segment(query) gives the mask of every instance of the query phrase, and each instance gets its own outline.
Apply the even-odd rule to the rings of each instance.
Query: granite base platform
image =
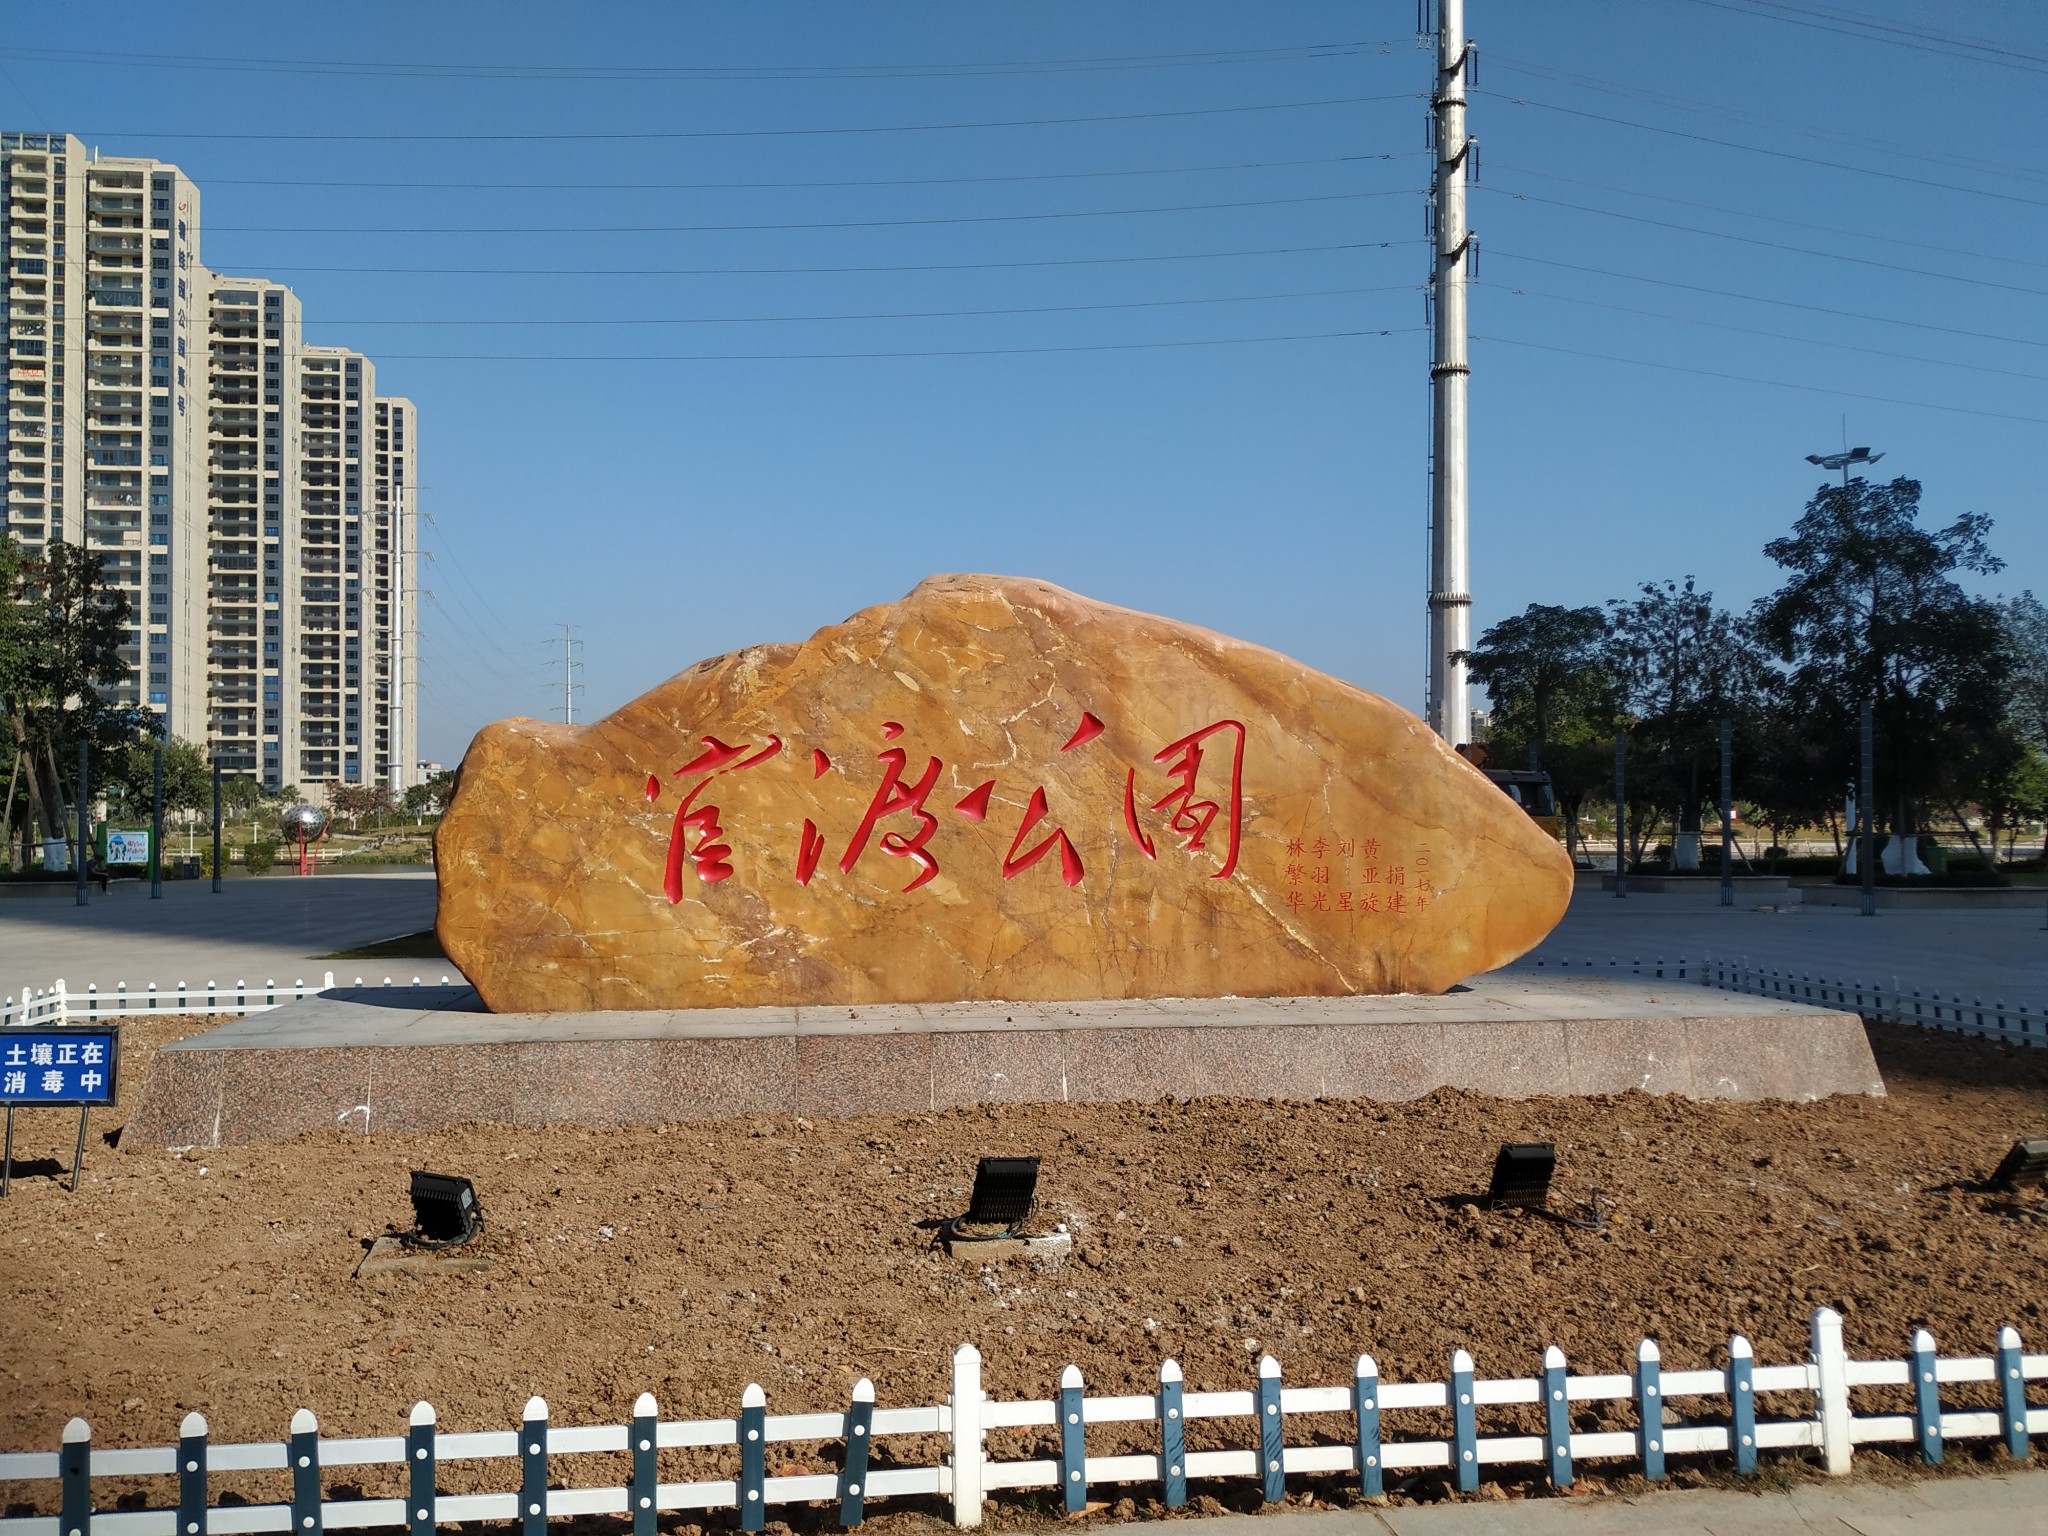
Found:
[[[122,1147],[202,1146],[274,1140],[341,1126],[360,1133],[425,1131],[456,1123],[621,1125],[773,1113],[821,1116],[920,1112],[986,1103],[1152,1100],[1170,1097],[1410,1099],[1444,1086],[1509,1097],[1648,1091],[1708,1099],[1798,1099],[1885,1091],[1857,1016],[1673,983],[1500,975],[1438,997],[1225,999],[492,1015],[467,987],[333,991],[214,1029],[159,1051],[129,1113]]]

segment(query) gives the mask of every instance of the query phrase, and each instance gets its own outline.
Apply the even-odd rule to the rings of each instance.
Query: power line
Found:
[[[937,78],[991,74],[1026,74],[1304,62],[1351,57],[1371,49],[1388,50],[1413,40],[1379,39],[1204,52],[933,64],[891,64],[724,66],[495,65],[473,62],[312,60],[208,55],[140,54],[58,49],[16,49],[16,57],[103,66],[304,74],[358,75],[373,78],[474,79],[516,81],[611,81],[657,83],[735,81],[838,81],[872,79]]]
[[[2048,269],[2048,261],[1928,242],[1800,220],[1719,204],[1707,203],[1529,168],[1495,162],[1489,167],[1519,175],[1615,193],[1619,195],[1830,234],[1964,257],[1978,261],[1992,261]]]
[[[1726,0],[1691,0],[1696,4],[1747,16],[1974,62],[2038,73],[2048,72],[2048,56],[2028,53],[1997,42],[1884,23],[1850,13],[1834,12],[1821,7],[1786,4],[1779,0],[1756,0],[1750,5],[1731,4]]]
[[[1716,119],[1928,163],[1974,171],[1990,176],[2048,180],[2048,170],[2024,165],[2005,158],[1993,161],[1925,148],[1875,136],[1851,133],[1826,125],[1706,101],[1629,82],[1613,81],[1489,52],[1488,64],[1506,68],[1510,73],[1530,75],[1606,95],[1663,106]]]
[[[2048,297],[2048,290],[1908,266],[1850,254],[1798,246],[1792,244],[1590,206],[1526,193],[1503,192],[1497,188],[1482,188],[1514,200],[1592,214],[1655,227],[1796,254],[1801,254],[1886,270],[2034,296]]]
[[[2003,333],[1995,333],[1904,319],[1897,316],[1854,311],[1764,295],[1748,293],[1535,256],[1491,246],[1487,251],[1491,257],[1532,263],[1555,268],[1743,301],[1794,309],[1861,321],[1885,324],[1976,339],[2048,348],[2048,341]]]
[[[127,131],[97,130],[78,134],[93,139],[144,138],[155,140],[200,141],[394,143],[508,143],[665,141],[817,137],[961,131],[1210,117],[1420,100],[1420,93],[1410,91],[1369,96],[1353,96],[1230,106],[1152,110],[1145,112],[1062,117],[805,128],[685,130],[621,132],[529,133],[299,133]]]
[[[863,220],[808,221],[773,223],[608,226],[585,224],[570,226],[449,226],[415,227],[354,225],[334,226],[210,226],[211,233],[314,235],[324,237],[347,234],[406,235],[551,235],[585,237],[595,235],[781,231],[970,225],[1169,214],[1345,202],[1392,196],[1421,197],[1420,189],[1396,188],[1373,191],[1203,203],[1092,210]]]
[[[1792,151],[1758,146],[1531,99],[1485,91],[1477,92],[1517,106],[1531,107],[1611,125],[1631,128],[1730,149],[1914,185],[2038,207],[2048,207],[2048,201],[1891,172],[1800,154]]]
[[[978,176],[801,180],[676,182],[527,182],[328,180],[208,177],[208,186],[250,186],[323,189],[510,191],[653,191],[862,189],[921,186],[988,185],[1283,169],[1402,160],[1427,156],[1426,150],[1252,162],[1228,162],[1205,165]]]
[[[332,319],[324,324],[407,327],[634,327],[899,320],[995,317],[1151,309],[1333,297],[1416,290],[1423,285],[1413,283],[1196,298],[997,308],[811,314],[643,318],[493,318],[473,319],[426,318],[387,320],[363,319]]]
[[[1664,311],[1487,282],[1486,286],[1516,295],[1539,298],[1666,320],[1775,340],[1840,349],[1868,355],[2040,382],[2048,382],[2048,375],[1906,353],[1716,321]]]
[[[604,354],[424,354],[380,353],[380,360],[467,362],[628,363],[906,359],[1060,354],[1253,345],[1320,340],[1391,336],[1421,331],[1421,325],[1389,328],[1326,331],[1264,336],[1184,339],[1144,342],[1011,347],[782,353]]]
[[[1699,368],[1644,359],[1619,356],[1525,340],[1474,333],[1474,339],[1574,356],[1606,362],[1632,365],[1717,379],[1915,408],[1935,410],[1992,419],[2048,426],[2048,417],[2033,417],[1923,401],[1912,400]]]
[[[439,559],[435,560],[436,568],[450,568],[476,599],[478,606],[493,623],[512,649],[541,642],[523,641],[502,618],[476,582],[472,580],[465,564],[456,552],[447,527],[437,516],[423,510],[418,514],[434,528],[443,554],[447,555],[448,567],[442,567]]]
[[[541,268],[415,267],[265,263],[273,270],[285,272],[469,276],[593,276],[832,275],[1044,268],[1113,265],[1391,249],[1429,243],[1422,239],[1406,239],[1222,251],[1172,253],[1124,256],[943,263],[786,267]]]

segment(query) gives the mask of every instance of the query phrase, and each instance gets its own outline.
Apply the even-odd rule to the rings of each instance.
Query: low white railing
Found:
[[[1987,1004],[1980,998],[1903,988],[1895,977],[1889,986],[1867,982],[1825,978],[1755,966],[1746,957],[1736,960],[1597,959],[1544,953],[1524,957],[1510,968],[1612,977],[1690,981],[1709,987],[1854,1012],[1867,1020],[1944,1029],[2039,1047],[2048,1044],[2048,1007],[2032,1008],[1999,999]]]
[[[0,1517],[0,1536],[199,1536],[404,1526],[414,1536],[460,1521],[519,1521],[522,1536],[543,1536],[552,1517],[628,1515],[636,1536],[654,1536],[661,1511],[734,1508],[742,1531],[763,1530],[769,1506],[836,1502],[839,1524],[859,1525],[869,1499],[923,1495],[949,1499],[955,1525],[979,1526],[987,1494],[1000,1489],[1059,1489],[1070,1513],[1103,1486],[1155,1485],[1169,1508],[1186,1503],[1190,1479],[1254,1478],[1268,1503],[1282,1500],[1288,1474],[1346,1475],[1366,1497],[1382,1495],[1388,1471],[1445,1469],[1462,1492],[1477,1489],[1483,1466],[1540,1465],[1554,1487],[1570,1486],[1579,1460],[1625,1460],[1660,1481],[1671,1456],[1726,1455],[1739,1473],[1753,1472],[1764,1450],[1812,1451],[1831,1474],[1848,1474],[1857,1445],[1902,1444],[1926,1464],[1939,1463],[1949,1440],[2000,1438],[2014,1459],[2028,1457],[2031,1436],[2048,1430],[2048,1408],[2028,1405],[2025,1384],[2048,1377],[2048,1355],[2023,1353],[2018,1333],[2003,1327],[1991,1356],[1941,1357],[1923,1329],[1903,1359],[1850,1360],[1839,1315],[1824,1307],[1812,1314],[1810,1358],[1786,1365],[1757,1365],[1744,1337],[1730,1339],[1725,1366],[1665,1372],[1656,1343],[1643,1340],[1628,1373],[1573,1375],[1554,1346],[1536,1376],[1480,1380],[1466,1351],[1455,1352],[1445,1381],[1383,1382],[1370,1356],[1359,1356],[1351,1381],[1329,1386],[1285,1387],[1277,1359],[1261,1358],[1253,1390],[1188,1392],[1175,1362],[1163,1362],[1154,1392],[1089,1398],[1080,1369],[1068,1366],[1052,1399],[988,1402],[981,1388],[981,1354],[964,1344],[953,1355],[952,1391],[944,1405],[881,1409],[864,1378],[841,1409],[770,1417],[759,1385],[745,1388],[737,1417],[663,1422],[652,1395],[640,1394],[628,1425],[554,1428],[542,1398],[529,1399],[518,1430],[441,1433],[431,1404],[416,1404],[404,1436],[322,1439],[312,1413],[300,1409],[284,1442],[212,1446],[203,1416],[187,1414],[177,1447],[95,1450],[87,1422],[72,1418],[57,1451],[0,1454],[0,1485],[57,1482],[56,1513]],[[456,1460],[518,1462],[517,1491],[437,1493],[437,1465]],[[94,1512],[92,1479],[176,1478],[176,1504]],[[214,1474],[288,1470],[293,1490],[287,1503],[210,1502]],[[329,1470],[403,1465],[408,1496],[328,1498],[322,1478]],[[872,1466],[872,1441],[883,1436],[942,1437],[946,1455],[931,1466]],[[565,1487],[565,1458],[625,1452],[630,1458],[627,1483]],[[990,1454],[990,1438],[1005,1431],[1052,1430],[1056,1455],[1004,1460]],[[1088,1455],[1089,1425],[1144,1425],[1155,1449]],[[819,1445],[832,1471],[768,1475],[768,1445]],[[721,1451],[720,1477],[663,1481],[661,1452]],[[1410,1410],[1450,1411],[1449,1438],[1402,1438],[1388,1433]],[[1575,1409],[1590,1403],[1620,1403],[1631,1428],[1574,1430]],[[1860,1413],[1853,1394],[1864,1388],[1910,1389],[1913,1410]],[[1189,1448],[1187,1424],[1198,1419],[1230,1424],[1237,1447]],[[1943,1406],[1944,1387],[1980,1383],[1993,1407]],[[1483,1423],[1504,1406],[1525,1409],[1518,1424]],[[1783,1413],[1760,1412],[1758,1399],[1790,1399]]]
[[[82,991],[69,990],[62,978],[42,990],[28,986],[0,1001],[0,1026],[60,1025],[143,1015],[242,1015],[258,1013],[337,988],[336,974],[329,970],[317,985],[299,979],[283,986],[270,978],[258,987],[239,979],[228,987],[209,980],[201,987],[189,987],[182,981],[167,989],[154,983],[132,990],[124,983],[104,992],[91,983]],[[357,976],[351,984],[354,988],[464,984],[460,978],[443,974],[433,983],[414,975],[408,983],[396,983],[388,974],[378,984]]]

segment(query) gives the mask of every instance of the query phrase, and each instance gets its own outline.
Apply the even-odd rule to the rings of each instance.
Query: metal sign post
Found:
[[[76,906],[88,906],[89,811],[87,799],[89,784],[89,744],[81,739],[79,747],[76,820]]]
[[[1875,916],[1876,846],[1874,827],[1873,759],[1874,707],[1872,699],[1865,699],[1861,707],[1860,736],[1860,770],[1858,816],[1860,827],[1861,892],[1860,915]]]
[[[78,1189],[91,1107],[117,1103],[120,1044],[120,1026],[60,1026],[0,1028],[0,1101],[6,1105],[4,1145],[0,1145],[0,1198],[11,1192],[13,1130],[17,1107],[76,1107],[80,1111],[69,1190]]]
[[[1732,805],[1732,722],[1724,717],[1720,723],[1720,795],[1721,841],[1720,905],[1726,907],[1734,906]]]
[[[222,893],[222,768],[217,758],[213,764],[213,829],[212,893]]]
[[[151,899],[162,899],[163,803],[163,742],[159,740],[154,749],[152,784],[152,832],[150,854]]]
[[[1615,741],[1614,787],[1615,803],[1615,897],[1625,899],[1627,892],[1626,825],[1625,808],[1625,730],[1618,726]]]

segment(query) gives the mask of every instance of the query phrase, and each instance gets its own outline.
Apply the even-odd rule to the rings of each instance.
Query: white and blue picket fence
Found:
[[[152,982],[133,990],[123,983],[103,992],[93,983],[81,991],[70,990],[61,978],[45,989],[28,986],[0,1001],[0,1026],[45,1026],[152,1015],[167,1016],[243,1015],[257,1013],[337,988],[335,972],[328,971],[319,983],[309,984],[301,978],[283,985],[269,978],[259,986],[238,979],[230,986],[209,980],[202,986],[188,987],[183,980],[168,988]],[[388,974],[376,983],[357,975],[351,984],[354,988],[408,986],[412,987],[464,985],[462,978],[445,974],[430,982],[415,974],[408,982],[397,982]]]
[[[1689,981],[1708,987],[1858,1013],[1868,1021],[1921,1026],[2039,1047],[2048,1045],[2048,1005],[2030,1009],[2025,1002],[2014,1004],[1903,988],[1895,977],[1889,986],[1863,981],[1824,978],[1755,966],[1746,957],[1733,961],[1704,957],[1698,961],[1609,957],[1605,960],[1540,953],[1516,961],[1511,969],[1560,972],[1599,977]]]
[[[417,1536],[460,1521],[518,1522],[523,1536],[543,1536],[551,1518],[627,1516],[636,1536],[654,1536],[661,1512],[732,1508],[743,1531],[763,1530],[770,1505],[835,1504],[840,1525],[860,1525],[869,1499],[920,1496],[948,1500],[956,1526],[978,1526],[991,1491],[1057,1489],[1069,1512],[1110,1488],[1157,1495],[1169,1508],[1186,1504],[1193,1480],[1249,1479],[1268,1503],[1281,1501],[1289,1474],[1345,1475],[1368,1497],[1384,1494],[1391,1473],[1445,1471],[1463,1492],[1477,1489],[1482,1467],[1537,1466],[1553,1486],[1569,1486],[1580,1461],[1620,1461],[1655,1482],[1672,1456],[1722,1455],[1747,1474],[1767,1451],[1815,1451],[1828,1473],[1847,1474],[1857,1445],[1894,1444],[1933,1465],[1951,1440],[1998,1439],[2016,1460],[2048,1426],[2048,1407],[2029,1406],[2026,1383],[2048,1378],[2048,1355],[2026,1354],[2009,1326],[1988,1357],[1943,1357],[1923,1329],[1903,1359],[1850,1360],[1839,1314],[1822,1307],[1811,1316],[1811,1357],[1796,1364],[1759,1365],[1746,1339],[1731,1338],[1724,1367],[1665,1371],[1656,1344],[1644,1340],[1628,1373],[1575,1376],[1553,1346],[1536,1376],[1479,1380],[1470,1354],[1457,1350],[1445,1381],[1384,1382],[1370,1356],[1360,1356],[1349,1383],[1287,1387],[1274,1357],[1260,1359],[1253,1390],[1188,1391],[1174,1361],[1162,1363],[1153,1393],[1089,1397],[1079,1368],[1068,1366],[1052,1399],[990,1402],[982,1392],[980,1352],[965,1344],[953,1354],[951,1395],[939,1406],[880,1408],[865,1378],[842,1410],[771,1416],[759,1385],[746,1387],[736,1418],[662,1421],[653,1396],[641,1393],[625,1426],[554,1427],[543,1399],[530,1399],[518,1430],[443,1433],[431,1404],[416,1405],[404,1436],[322,1439],[313,1414],[300,1409],[284,1442],[212,1445],[203,1416],[187,1414],[175,1448],[97,1449],[84,1419],[70,1420],[58,1451],[0,1454],[0,1504],[22,1503],[7,1485],[56,1482],[58,1513],[0,1518],[0,1536],[208,1536],[400,1527]],[[445,1462],[517,1461],[517,1491],[442,1494],[436,1476]],[[214,1504],[208,1495],[212,1476],[288,1471],[289,1502]],[[375,1466],[405,1467],[406,1497],[327,1497],[326,1473]],[[93,1479],[175,1479],[176,1494],[148,1508],[95,1511]],[[737,1477],[662,1481],[659,1453],[736,1447]],[[942,1439],[946,1453],[933,1465],[876,1465],[875,1439],[909,1436]],[[629,1456],[623,1486],[569,1486],[573,1458],[597,1453]],[[1053,1429],[1057,1456],[1005,1460],[989,1454],[992,1434]],[[837,1470],[769,1475],[769,1445],[806,1443]],[[1149,1426],[1122,1432],[1157,1449],[1091,1456],[1087,1430],[1096,1425]],[[1541,1407],[1542,1433],[1498,1432],[1487,1410],[1513,1405]],[[1910,1389],[1911,1412],[1855,1412],[1856,1390]],[[1451,1416],[1449,1438],[1402,1436],[1402,1416],[1418,1409]],[[1630,1428],[1574,1430],[1574,1410],[1603,1402]],[[1991,1408],[1943,1405],[1944,1388],[1987,1383]],[[1196,1438],[1239,1442],[1232,1448],[1190,1448],[1187,1428],[1198,1419],[1228,1426]]]

